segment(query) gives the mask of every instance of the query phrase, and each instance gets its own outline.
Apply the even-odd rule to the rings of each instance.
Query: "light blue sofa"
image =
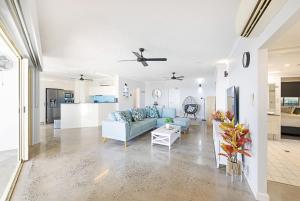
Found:
[[[174,108],[158,107],[159,118],[145,118],[145,120],[133,122],[130,126],[128,123],[117,121],[114,117],[113,113],[109,114],[109,119],[102,121],[102,136],[105,140],[107,138],[125,142],[126,147],[126,142],[142,134],[155,128],[161,127],[165,124],[164,121],[167,118],[173,118],[174,124],[175,125],[181,126],[181,132],[187,132],[190,126],[190,119],[186,118],[176,117],[176,109]]]

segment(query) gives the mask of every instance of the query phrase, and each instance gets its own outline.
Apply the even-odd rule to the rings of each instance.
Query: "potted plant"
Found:
[[[218,110],[212,114],[212,116],[213,120],[217,121],[222,122],[225,120],[225,114],[219,110]]]
[[[225,142],[221,143],[221,147],[224,151],[226,153],[220,153],[218,154],[227,157],[226,175],[237,175],[241,176],[242,172],[242,166],[241,161],[238,160],[238,154],[244,155],[250,157],[251,157],[250,153],[248,153],[249,149],[245,149],[244,145],[247,143],[251,143],[251,139],[249,137],[250,134],[249,129],[245,128],[243,124],[234,124],[234,119],[233,117],[232,121],[226,120],[225,122],[221,123],[220,127],[223,132],[222,137],[224,141]]]
[[[171,129],[171,123],[173,123],[173,119],[171,118],[167,118],[164,120],[166,129]]]
[[[232,121],[233,117],[234,119],[234,115],[233,113],[229,111],[225,112],[225,113],[219,110],[218,110],[212,114],[212,116],[213,120],[221,122],[225,122],[223,121],[228,120]]]
[[[228,110],[225,114],[225,119],[229,119],[228,120],[232,121],[234,117],[234,113],[233,113],[229,111]]]

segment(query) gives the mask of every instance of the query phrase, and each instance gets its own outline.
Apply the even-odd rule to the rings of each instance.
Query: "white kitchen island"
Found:
[[[73,104],[61,104],[61,129],[70,128],[96,127],[101,126],[102,121],[107,118],[109,113],[115,111],[117,107],[117,103],[77,103]]]

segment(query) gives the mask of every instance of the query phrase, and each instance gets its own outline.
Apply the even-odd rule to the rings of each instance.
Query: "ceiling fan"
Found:
[[[119,62],[131,61],[135,61],[140,62],[144,65],[142,66],[148,66],[147,60],[148,61],[167,61],[167,58],[146,58],[143,56],[143,52],[146,50],[143,48],[139,48],[140,53],[136,52],[131,52],[138,58],[134,60],[119,60]]]
[[[79,79],[77,78],[71,78],[74,79],[82,81],[93,81],[93,79],[84,78],[84,75],[82,74],[80,74],[80,78]]]
[[[177,80],[182,81],[184,77],[185,76],[175,76],[175,74],[177,73],[173,72],[171,77],[169,78],[170,77],[166,78],[172,80]]]

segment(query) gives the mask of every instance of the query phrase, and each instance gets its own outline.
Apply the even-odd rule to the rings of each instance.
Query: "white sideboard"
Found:
[[[101,126],[102,121],[107,118],[109,113],[115,111],[117,107],[117,103],[79,103],[77,104],[62,104],[61,107],[61,129],[68,128],[73,128],[92,127],[96,127]]]
[[[226,165],[227,163],[227,158],[224,156],[220,156],[219,153],[225,153],[221,147],[222,146],[220,146],[223,141],[223,139],[221,135],[222,131],[219,127],[221,123],[221,122],[213,120],[213,136],[214,146],[216,162],[217,168],[219,168],[221,164],[222,165]]]

